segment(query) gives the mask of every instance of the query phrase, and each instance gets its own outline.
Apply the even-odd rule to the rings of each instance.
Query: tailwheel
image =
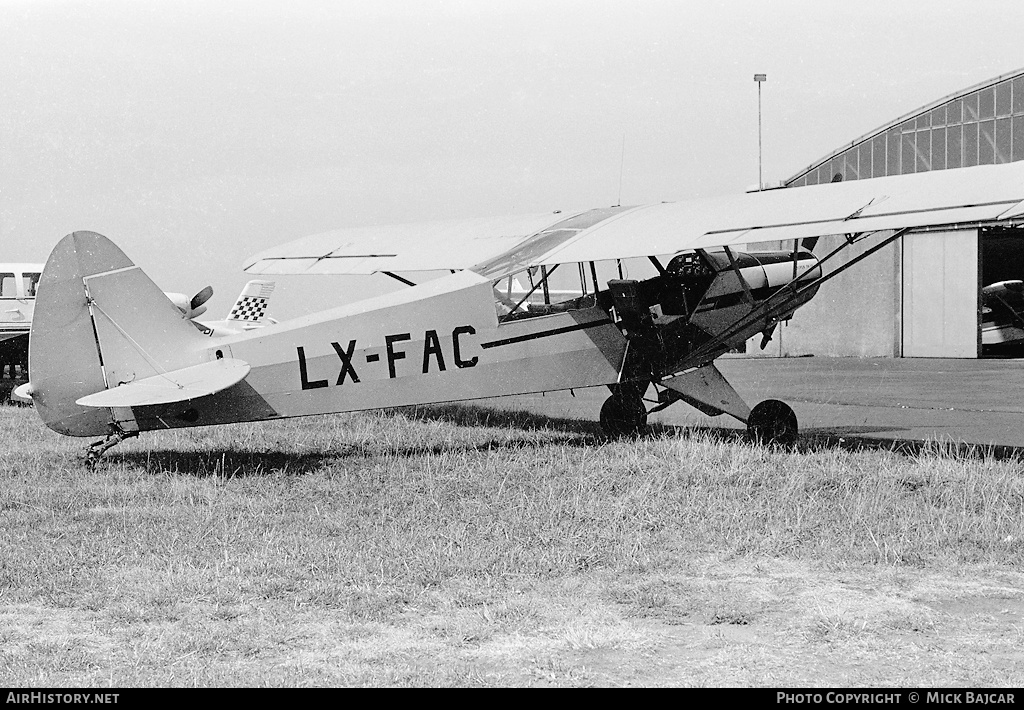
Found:
[[[748,432],[753,441],[759,444],[775,444],[785,447],[791,447],[795,445],[798,437],[798,425],[796,415],[790,406],[778,400],[766,400],[761,402],[752,409],[748,419]]]
[[[645,430],[647,423],[647,412],[642,397],[619,394],[613,394],[604,403],[600,412],[600,423],[605,433],[610,437],[637,436]]]
[[[120,443],[126,439],[138,436],[139,431],[125,431],[115,424],[111,424],[110,432],[105,439],[94,442],[89,446],[83,457],[84,463],[91,468],[96,466],[101,456],[109,449]]]

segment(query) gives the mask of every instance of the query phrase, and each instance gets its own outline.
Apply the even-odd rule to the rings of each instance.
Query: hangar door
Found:
[[[979,350],[978,300],[979,296],[979,246],[977,229],[907,235],[903,238],[902,351],[904,357],[977,358]]]

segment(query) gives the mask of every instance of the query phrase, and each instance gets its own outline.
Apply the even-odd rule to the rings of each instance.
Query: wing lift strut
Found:
[[[379,272],[403,284],[412,287],[417,285],[414,282],[390,271],[383,271]]]
[[[754,322],[763,319],[769,322],[785,311],[794,301],[887,246],[906,234],[911,228],[904,228],[897,231],[874,246],[835,269],[813,280],[803,281],[802,279],[813,270],[819,268],[852,245],[861,241],[875,232],[848,234],[844,242],[777,292],[768,298],[748,313],[735,321],[723,331],[688,355],[687,362],[696,362],[698,367],[717,356],[722,345],[735,335]]]
[[[766,337],[793,305],[820,286],[908,233],[912,228],[904,228],[895,231],[875,245],[836,268],[815,278],[808,278],[812,271],[833,260],[839,254],[877,232],[849,233],[841,244],[801,273],[794,273],[794,279],[760,303],[756,303],[731,251],[726,250],[730,265],[740,282],[746,302],[751,305],[751,310],[690,352],[677,365],[668,367],[654,381],[658,394],[657,404],[647,413],[658,412],[680,399],[708,415],[727,413],[746,423],[755,439],[762,441],[796,442],[796,417],[788,406],[778,400],[766,400],[751,411],[712,363],[734,338],[754,325],[764,324]],[[698,391],[704,396],[689,396]]]

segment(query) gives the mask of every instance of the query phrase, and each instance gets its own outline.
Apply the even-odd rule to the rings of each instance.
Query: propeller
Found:
[[[190,307],[193,313],[192,317],[199,315],[207,310],[204,305],[213,295],[213,290],[212,286],[208,285],[193,296],[190,302]]]
[[[165,294],[175,307],[179,309],[185,318],[192,319],[206,312],[207,308],[204,304],[212,297],[213,293],[212,286],[207,286],[201,290],[196,294],[190,300],[186,300],[186,295],[179,293],[164,292]]]

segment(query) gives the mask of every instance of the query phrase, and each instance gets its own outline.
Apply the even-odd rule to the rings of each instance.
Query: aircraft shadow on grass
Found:
[[[124,451],[118,459],[129,467],[141,469],[153,474],[166,473],[215,478],[268,477],[276,475],[300,476],[316,472],[336,461],[351,455],[343,445],[332,450],[312,452],[296,452],[245,450],[234,447],[196,451],[183,451],[172,449],[154,449],[147,451]]]
[[[327,450],[286,452],[273,450],[247,450],[236,447],[198,451],[183,451],[171,449],[154,449],[146,451],[126,451],[119,457],[125,464],[152,472],[168,472],[201,477],[238,477],[284,475],[296,476],[314,473],[334,464],[344,465],[346,460],[374,458],[385,453],[379,446],[339,442]],[[474,443],[430,443],[406,445],[385,450],[388,456],[410,457],[442,454],[453,450],[482,452],[506,449],[540,448],[552,444],[575,446],[595,445],[606,439],[598,423],[579,420],[553,418],[524,412],[504,412],[475,407],[441,405],[428,407],[411,407],[393,410],[397,415],[420,421],[442,421],[465,427],[491,427],[521,431],[521,435],[504,436]],[[555,434],[540,440],[529,434],[540,429]]]
[[[586,443],[592,443],[606,438],[599,422],[565,417],[553,417],[524,410],[506,410],[489,408],[485,406],[456,404],[443,404],[402,408],[394,411],[412,420],[429,421],[442,421],[465,427],[488,427],[529,431],[543,430],[564,433],[570,438],[582,438],[587,439]]]
[[[400,408],[392,412],[411,420],[449,423],[455,426],[520,431],[522,435],[503,436],[475,443],[409,445],[388,450],[386,455],[406,457],[441,454],[454,450],[483,452],[506,449],[541,448],[550,445],[583,447],[600,445],[609,441],[598,422],[539,414],[521,410],[500,410],[471,405],[446,404]],[[245,450],[233,447],[206,451],[178,451],[171,449],[126,452],[120,457],[126,464],[154,472],[172,472],[201,477],[298,476],[316,472],[334,464],[344,465],[346,460],[373,458],[383,453],[379,447],[340,442],[331,449],[301,452]],[[958,442],[913,441],[870,436],[886,432],[906,431],[898,427],[849,426],[805,429],[795,451],[806,453],[838,448],[850,451],[890,451],[911,457],[931,452],[965,458],[1024,459],[1024,448],[1009,446],[987,446]],[[747,431],[731,427],[685,426],[651,423],[645,438],[669,437],[686,438],[705,437],[725,443],[749,442]],[[540,440],[531,434],[539,431],[548,432],[548,437]]]

